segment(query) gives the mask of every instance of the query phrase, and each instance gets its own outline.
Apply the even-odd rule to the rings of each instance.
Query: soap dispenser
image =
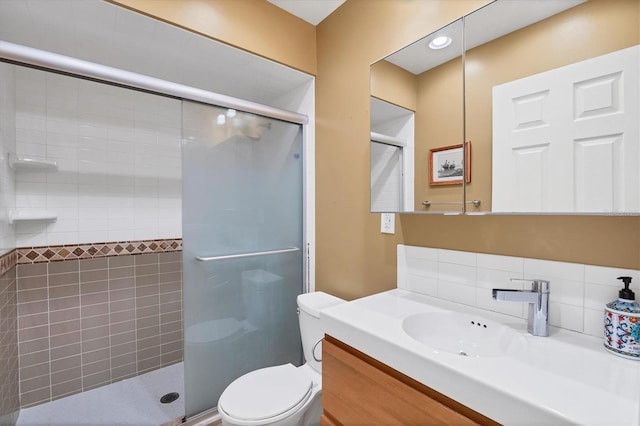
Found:
[[[635,296],[633,291],[629,288],[632,278],[627,276],[617,278],[623,281],[624,287],[619,292],[619,298],[607,304],[605,308],[604,327],[604,347],[615,354],[628,359],[640,360],[640,305],[635,302]]]

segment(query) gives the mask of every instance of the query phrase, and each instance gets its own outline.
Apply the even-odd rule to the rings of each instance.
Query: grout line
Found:
[[[42,375],[31,377],[27,379],[21,380],[21,384],[22,383],[32,380],[47,376],[50,374],[42,374]],[[39,388],[33,389],[27,392],[32,392],[37,390],[44,389],[48,387],[47,385],[44,386]]]
[[[177,319],[179,320],[176,320],[168,322],[160,323],[160,326],[166,326],[170,324],[179,323],[177,322],[182,322],[182,319]]]
[[[49,299],[50,291],[50,276],[48,272],[49,270],[49,263],[46,267],[47,275],[47,302],[48,324],[49,328],[48,333],[48,350],[49,372],[49,396],[48,400],[51,401],[52,394],[51,371],[52,373],[51,350],[51,314],[50,297]],[[46,88],[46,81],[45,83],[45,90]],[[46,183],[46,177],[45,180]]]
[[[137,333],[138,325],[138,303],[137,290],[135,290],[138,286],[138,275],[135,273],[137,264],[137,258],[133,258],[133,267],[134,275],[133,279],[134,297],[133,296],[134,302],[134,309],[135,313],[134,320],[134,324],[135,330],[134,328],[135,354],[135,367],[134,367],[136,377],[138,374],[138,353],[139,349],[138,344],[138,331]]]
[[[102,373],[107,372],[109,372],[109,368],[108,367],[106,368],[101,370],[95,371],[91,373],[85,374],[82,375],[81,378],[86,377],[92,376],[93,375]],[[105,360],[96,361],[91,363],[84,364],[84,366],[90,366],[98,363],[103,362],[108,360],[108,358],[103,359]]]
[[[66,397],[74,395],[83,392],[80,390],[81,391],[75,390],[77,391],[73,391],[59,395],[53,396],[52,397],[51,401],[53,401],[65,398]]]
[[[112,293],[111,285],[112,275],[111,265],[111,261],[109,258],[107,261],[107,290],[108,292],[107,301],[109,336],[108,335],[109,345],[108,347],[109,351],[109,383],[113,383],[113,349],[111,329],[111,316],[113,312],[111,311]]]

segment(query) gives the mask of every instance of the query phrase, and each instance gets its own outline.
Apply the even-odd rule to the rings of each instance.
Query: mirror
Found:
[[[372,97],[370,103],[371,125],[370,152],[371,212],[380,212],[412,211],[414,204],[414,168],[413,159],[415,154],[414,147],[414,111]]]
[[[467,200],[482,199],[479,208],[469,207],[470,212],[586,213],[597,214],[640,213],[639,84],[640,3],[636,0],[544,1],[516,0],[498,0],[465,17],[465,73],[466,137],[473,141],[473,180],[466,188]],[[504,35],[497,37],[489,33],[489,29],[499,32],[500,22],[515,22],[521,17],[531,18]],[[542,4],[551,8],[542,14]]]
[[[548,213],[623,214],[640,214],[639,79],[640,3],[636,0],[497,0],[464,17],[464,64],[461,56],[441,59],[424,70],[410,71],[412,62],[425,57],[436,59],[430,50],[427,56],[417,47],[428,40],[430,36],[371,65],[371,94],[373,98],[414,112],[413,165],[413,211],[405,202],[399,212],[461,212],[463,203],[468,214]],[[446,146],[461,145],[463,138],[468,141],[466,181],[466,185],[437,182],[442,179],[429,170],[430,163],[447,165]],[[378,120],[385,120],[372,109],[372,133],[378,126]],[[405,176],[402,188],[406,194],[410,187]],[[462,21],[452,23],[462,31]],[[435,204],[439,202],[456,202],[460,204]],[[431,206],[422,205],[429,199]]]
[[[429,212],[458,214],[462,212],[463,190],[461,182],[462,166],[462,152],[456,152],[455,145],[461,146],[464,139],[463,124],[463,45],[462,41],[463,25],[460,19],[401,50],[371,65],[371,212]],[[429,169],[432,158],[434,166],[435,184],[430,183]],[[421,204],[428,200],[431,206],[427,207]],[[448,147],[433,154],[431,150],[435,150]]]

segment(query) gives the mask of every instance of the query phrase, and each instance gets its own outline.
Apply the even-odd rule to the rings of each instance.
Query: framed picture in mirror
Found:
[[[462,144],[454,145],[431,149],[429,155],[429,181],[430,185],[445,185],[462,184],[463,175],[466,183],[471,182],[471,142],[465,142],[466,148],[463,154],[463,148]]]

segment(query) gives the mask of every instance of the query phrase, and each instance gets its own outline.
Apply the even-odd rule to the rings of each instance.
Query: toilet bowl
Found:
[[[218,402],[218,409],[223,425],[234,426],[275,425],[308,425],[319,424],[322,409],[320,396],[322,387],[321,366],[321,340],[324,336],[319,319],[321,309],[345,302],[343,300],[322,292],[316,292],[298,295],[297,301],[299,312],[299,320],[302,344],[306,362],[299,368],[290,363],[256,370],[248,373],[233,381],[223,392]]]

